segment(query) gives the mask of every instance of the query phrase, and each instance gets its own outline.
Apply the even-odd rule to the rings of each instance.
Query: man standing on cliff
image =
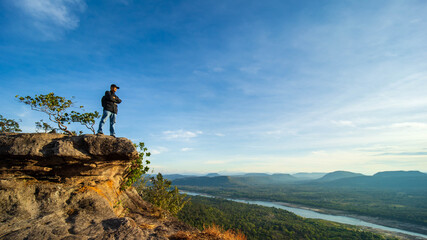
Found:
[[[110,120],[110,135],[114,137],[115,137],[115,131],[114,127],[118,110],[118,108],[117,104],[120,104],[122,101],[115,93],[119,87],[113,83],[110,87],[110,91],[106,91],[105,94],[102,99],[103,113],[103,114],[100,121],[99,126],[97,133],[99,134],[103,134],[103,132],[102,128],[108,117]]]

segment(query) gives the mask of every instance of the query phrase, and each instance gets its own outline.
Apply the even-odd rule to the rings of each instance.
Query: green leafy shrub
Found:
[[[161,173],[158,173],[156,177],[151,177],[148,186],[144,188],[142,193],[140,192],[144,200],[145,200],[162,209],[167,211],[173,215],[177,215],[178,213],[185,205],[190,199],[186,198],[187,194],[180,194],[178,189],[176,186],[172,188],[171,186],[172,182],[164,178]]]
[[[142,142],[133,145],[137,148],[139,149],[139,154],[138,158],[133,161],[132,161],[131,165],[127,170],[124,176],[124,180],[122,184],[122,189],[125,189],[131,186],[136,182],[141,179],[141,176],[149,171],[148,163],[149,164],[151,164],[149,160],[145,159],[145,164],[143,163],[145,158],[143,157],[148,158],[151,154],[145,146],[146,145]]]
[[[0,115],[0,131],[1,133],[12,132],[19,132],[23,131],[19,128],[19,123],[12,119],[7,119]]]

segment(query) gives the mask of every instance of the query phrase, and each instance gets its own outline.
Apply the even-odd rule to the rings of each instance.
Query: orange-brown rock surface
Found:
[[[138,154],[131,141],[125,138],[116,138],[108,136],[85,135],[81,136],[69,136],[58,134],[0,134],[0,239],[135,239],[177,239],[178,234],[197,236],[199,232],[171,217],[164,219],[159,217],[158,211],[148,203],[144,202],[134,189],[120,191],[120,186],[124,172],[129,167],[132,160],[136,158]]]

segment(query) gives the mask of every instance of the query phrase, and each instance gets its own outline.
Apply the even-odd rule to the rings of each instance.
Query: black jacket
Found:
[[[106,91],[105,94],[105,95],[102,99],[102,106],[105,108],[103,109],[114,113],[117,114],[118,110],[117,104],[121,103],[122,101],[119,97],[110,91]]]

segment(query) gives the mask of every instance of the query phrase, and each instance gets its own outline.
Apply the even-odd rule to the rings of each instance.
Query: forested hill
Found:
[[[325,183],[324,184],[329,186],[340,187],[364,188],[367,189],[383,189],[413,191],[422,191],[427,193],[427,174],[416,171],[395,171],[391,172],[380,172],[372,176],[363,176],[347,178],[337,180]]]
[[[202,186],[224,187],[237,186],[238,182],[237,181],[233,181],[233,178],[228,176],[224,176],[212,177],[203,176],[201,177],[189,177],[176,179],[172,182],[176,185],[181,185]]]
[[[417,171],[402,171],[380,172],[372,176],[366,176],[362,174],[342,171],[335,171],[315,180],[302,180],[289,174],[275,174],[271,175],[267,174],[249,174],[237,176],[218,176],[186,177],[181,175],[180,178],[176,178],[173,182],[175,185],[188,186],[198,186],[202,187],[206,186],[223,187],[229,187],[242,185],[245,186],[251,186],[266,185],[270,186],[274,185],[293,184],[300,184],[318,186],[318,185],[334,187],[364,188],[391,189],[415,190],[426,191],[427,189],[427,174]]]
[[[275,174],[271,175],[265,174],[245,174],[247,175],[235,176],[218,176],[210,177],[206,176],[196,177],[190,177],[178,178],[173,181],[175,185],[203,186],[212,186],[225,187],[243,185],[274,185],[294,182],[298,182],[298,179],[289,174]]]
[[[364,176],[363,174],[350,172],[346,171],[336,171],[327,174],[321,178],[316,181],[328,182],[326,181],[332,181],[340,179],[349,178],[355,177]]]

